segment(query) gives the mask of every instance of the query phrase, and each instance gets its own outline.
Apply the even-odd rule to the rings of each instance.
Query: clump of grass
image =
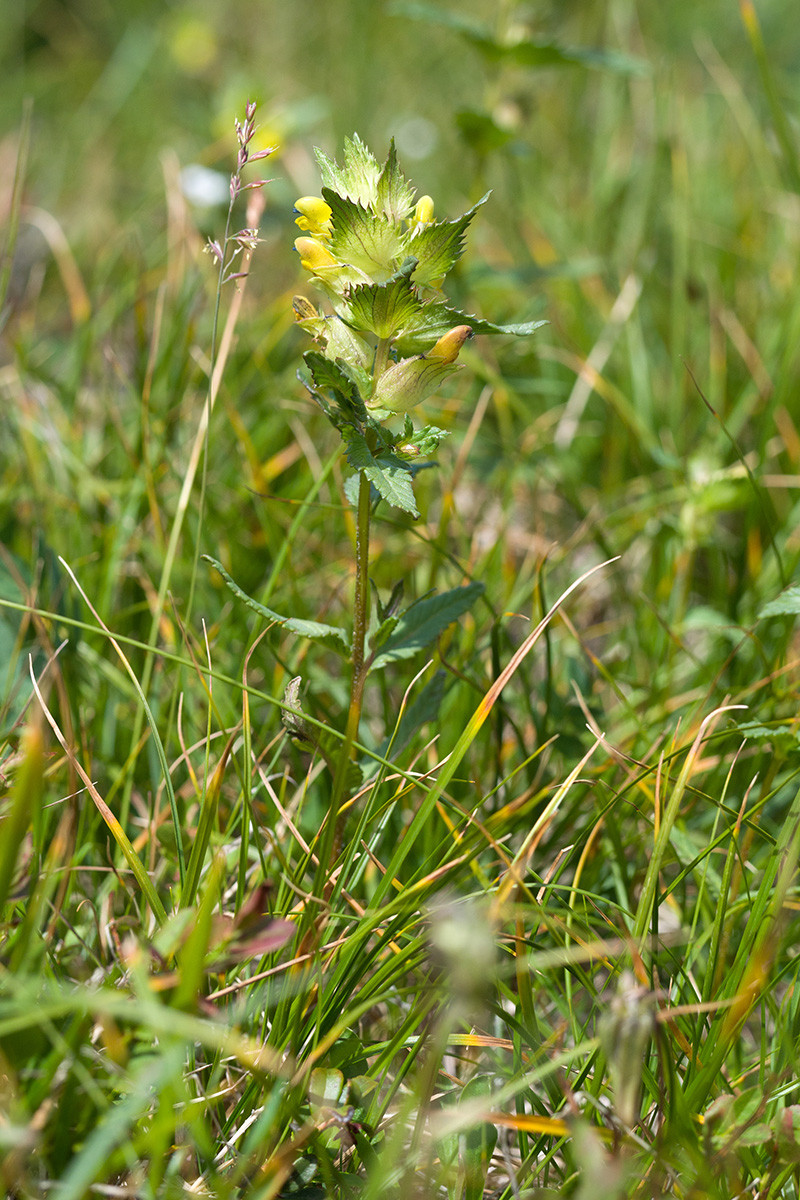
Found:
[[[297,346],[258,361],[241,328],[244,279],[208,291],[225,313],[214,365],[189,354],[203,274],[194,266],[143,315],[145,334],[102,336],[127,308],[92,291],[93,325],[42,330],[36,351],[22,315],[11,315],[1,418],[18,455],[3,474],[2,644],[8,665],[3,683],[0,1004],[0,1177],[8,1195],[271,1196],[797,1196],[796,965],[797,843],[795,589],[781,590],[778,556],[790,581],[798,560],[789,487],[795,443],[788,399],[792,313],[772,309],[757,280],[767,261],[791,255],[789,235],[755,228],[738,283],[696,197],[736,174],[733,133],[715,136],[721,163],[688,162],[699,112],[718,130],[717,98],[691,93],[691,115],[638,106],[639,156],[672,202],[651,212],[642,188],[624,188],[628,235],[673,256],[658,288],[640,259],[621,319],[614,265],[548,284],[549,332],[463,351],[480,395],[460,377],[439,421],[469,431],[456,454],[442,443],[440,469],[413,473],[412,439],[371,403],[391,359],[379,336],[353,328],[352,292],[331,288],[332,315],[297,305],[305,330],[321,339],[306,361],[307,402],[293,378]],[[515,247],[488,282],[455,272],[454,293],[501,291],[509,315],[525,286],[524,255],[563,228],[562,214],[537,199],[537,230],[500,194],[502,221],[487,246]],[[597,163],[566,259],[603,244],[608,196],[619,194],[622,156]],[[471,587],[470,603],[421,653],[377,665],[413,615]],[[595,113],[598,130],[626,105],[617,75],[563,77],[553,106]],[[487,107],[542,45],[453,26],[491,59]],[[361,482],[382,483],[386,464],[355,461],[357,488],[342,477],[340,434],[387,458],[420,515],[391,509]],[[739,113],[773,190],[791,144],[791,127],[781,128],[781,161],[709,47],[703,58]],[[481,175],[522,162],[474,111]],[[385,278],[346,281],[369,302],[415,286],[401,260]],[[554,438],[583,362],[594,373],[570,440]],[[554,191],[592,176],[579,130],[571,160],[550,164]],[[364,340],[361,375],[322,331]],[[669,354],[689,348],[710,414]],[[323,235],[316,267],[335,273],[349,257]],[[256,607],[241,603],[197,557],[211,555]],[[439,337],[395,348],[400,360],[427,361]],[[365,656],[353,655],[352,620],[363,604]],[[706,322],[696,319],[699,279],[710,279]],[[132,264],[119,266],[121,294],[136,295]],[[472,323],[466,298],[447,330]],[[707,386],[697,350],[709,330]],[[354,717],[354,682],[371,662]],[[640,102],[650,83],[640,74],[630,86]],[[673,154],[666,165],[657,147],[669,132]]]

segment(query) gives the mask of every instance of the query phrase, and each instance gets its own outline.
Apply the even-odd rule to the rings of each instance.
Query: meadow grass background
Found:
[[[798,1196],[800,1151],[797,1063],[798,650],[800,289],[800,26],[787,2],[413,4],[339,0],[318,4],[27,2],[2,6],[0,206],[14,261],[4,260],[0,377],[0,795],[0,1183],[9,1196],[436,1197]],[[418,476],[419,522],[381,506],[374,520],[372,577],[383,600],[402,578],[407,600],[477,579],[486,594],[437,644],[370,677],[361,734],[365,789],[351,807],[334,871],[314,863],[330,785],[323,764],[287,738],[277,702],[297,674],[309,716],[340,731],[347,702],[347,671],[330,652],[262,622],[234,599],[200,555],[217,557],[246,591],[282,613],[346,624],[352,601],[354,524],[335,436],[295,378],[305,340],[293,327],[292,293],[312,295],[292,251],[294,198],[319,190],[314,144],[335,155],[354,130],[382,157],[394,135],[405,173],[452,218],[492,188],[447,293],[458,308],[498,321],[548,320],[532,339],[477,339],[462,356],[469,368],[423,414],[451,431],[434,467]],[[226,182],[235,160],[234,119],[255,98],[263,145],[278,143],[247,289],[224,289],[220,323],[241,303],[206,445],[199,431],[206,405],[216,281],[203,239],[223,233],[226,203],[192,204],[180,172],[194,163]],[[458,745],[467,722],[527,634],[579,575],[614,558],[566,600],[466,748]],[[440,795],[434,780],[455,747],[460,765]],[[28,664],[61,739],[41,716]],[[179,845],[191,870],[180,890]]]

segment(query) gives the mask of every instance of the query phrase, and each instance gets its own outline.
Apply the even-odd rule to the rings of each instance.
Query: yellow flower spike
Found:
[[[298,215],[295,222],[300,229],[308,232],[314,237],[329,240],[332,233],[331,219],[332,211],[330,207],[321,197],[309,196],[298,199],[295,204],[294,210]]]
[[[429,195],[425,195],[418,200],[415,208],[413,221],[419,229],[434,223],[434,201]]]
[[[470,326],[462,325],[451,329],[438,340],[431,350],[426,353],[425,357],[437,359],[444,363],[451,363],[455,361],[464,342],[473,336],[473,332]]]
[[[331,253],[318,241],[310,237],[300,237],[295,240],[294,246],[300,255],[302,267],[313,273],[321,269],[340,265]]]

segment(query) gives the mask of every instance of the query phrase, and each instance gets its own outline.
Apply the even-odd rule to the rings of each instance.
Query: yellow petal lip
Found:
[[[315,237],[329,240],[332,231],[331,224],[332,211],[330,207],[321,197],[313,196],[306,196],[298,199],[295,204],[294,211],[298,215],[295,222],[301,230],[307,231]]]
[[[472,328],[466,324],[451,329],[444,334],[426,354],[425,358],[434,358],[446,363],[452,363],[457,357],[465,341],[473,336]]]
[[[294,245],[301,258],[301,265],[306,269],[312,272],[316,272],[320,269],[340,265],[331,253],[318,241],[310,237],[300,237],[295,240]]]

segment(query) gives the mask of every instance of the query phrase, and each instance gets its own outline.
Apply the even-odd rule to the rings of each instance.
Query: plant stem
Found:
[[[369,552],[371,505],[371,488],[366,475],[361,473],[359,483],[356,536],[356,562],[350,699],[344,738],[340,748],[334,776],[329,811],[321,841],[316,891],[319,896],[340,850],[342,817],[341,808],[348,795],[348,776],[359,729],[367,669],[365,649],[369,602]],[[390,339],[381,339],[376,347],[373,376],[376,380],[385,370],[389,360]]]

